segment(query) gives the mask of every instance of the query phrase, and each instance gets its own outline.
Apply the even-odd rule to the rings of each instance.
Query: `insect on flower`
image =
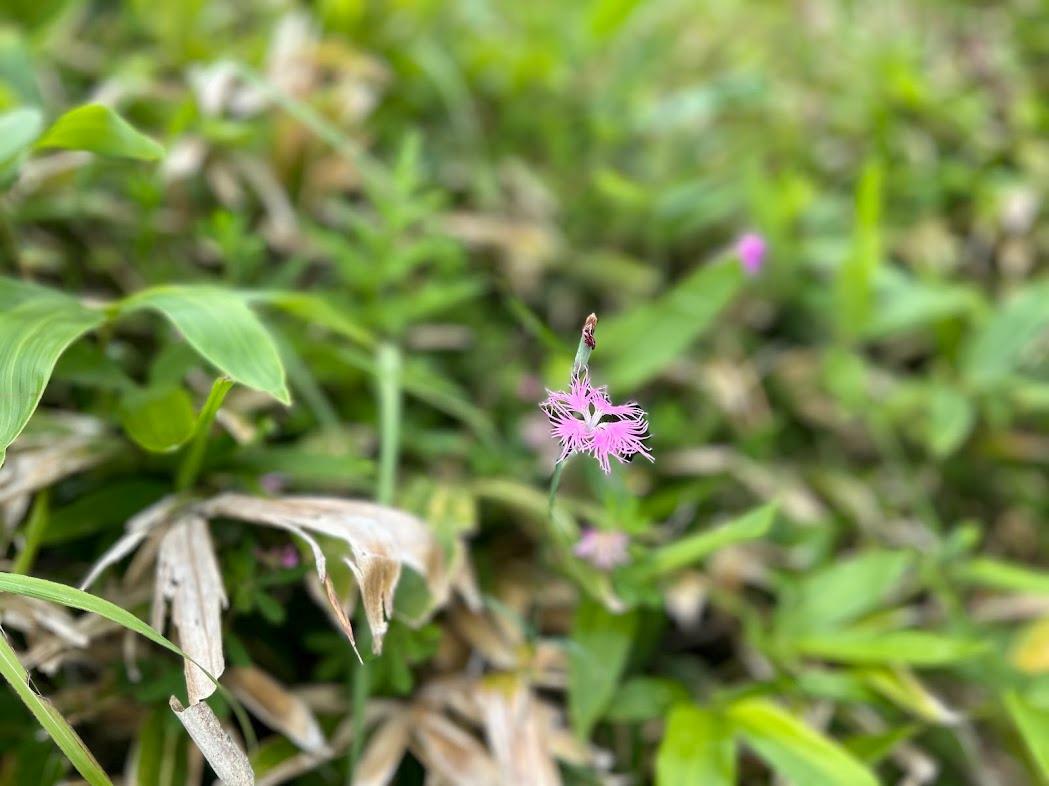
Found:
[[[605,387],[594,387],[590,381],[588,365],[589,353],[596,345],[594,330],[597,320],[596,315],[590,315],[584,326],[571,382],[567,391],[548,391],[548,397],[540,405],[550,422],[552,435],[560,441],[562,452],[556,462],[560,463],[576,452],[593,456],[607,475],[611,472],[610,458],[614,458],[625,464],[636,454],[654,462],[653,457],[644,442],[648,437],[648,425],[646,413],[635,401],[615,406],[609,398]]]

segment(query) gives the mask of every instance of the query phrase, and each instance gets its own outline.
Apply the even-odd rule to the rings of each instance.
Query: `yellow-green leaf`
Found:
[[[106,156],[128,158],[148,161],[162,158],[165,150],[155,141],[137,130],[114,110],[100,104],[87,104],[73,109],[60,116],[36,143],[36,147],[87,151]]]
[[[121,304],[121,312],[145,309],[157,311],[167,317],[201,355],[234,381],[269,394],[284,404],[290,404],[290,396],[286,386],[284,368],[272,337],[248,306],[242,293],[207,285],[172,285],[153,288],[133,295]]]
[[[878,780],[871,770],[836,742],[813,729],[775,703],[764,699],[754,698],[741,700],[729,708],[728,715],[747,744],[777,772],[798,786],[813,784],[833,784],[837,786],[878,786]]]
[[[75,300],[50,290],[7,280],[0,280],[0,361],[0,390],[4,393],[0,407],[0,465],[7,446],[18,436],[36,408],[59,357],[69,344],[104,321],[100,312],[85,307]]]
[[[656,785],[662,786],[736,786],[735,747],[731,725],[712,711],[689,704],[682,704],[671,709],[656,759]]]

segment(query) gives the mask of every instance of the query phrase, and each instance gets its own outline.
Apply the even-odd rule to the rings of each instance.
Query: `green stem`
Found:
[[[220,377],[214,382],[208,397],[200,412],[192,437],[176,476],[176,490],[185,492],[194,485],[199,474],[211,426],[228,392],[233,385],[233,381],[225,377]]]
[[[380,441],[379,474],[376,495],[377,501],[385,505],[391,504],[394,497],[400,442],[400,428],[402,401],[401,378],[401,356],[397,348],[389,344],[384,344],[379,347],[376,364],[380,427]]]
[[[379,412],[380,450],[378,479],[376,489],[376,499],[380,504],[391,505],[395,497],[397,466],[399,458],[402,403],[402,359],[399,350],[393,344],[383,343],[378,348],[375,366]],[[347,767],[347,785],[352,786],[355,771],[363,750],[365,710],[370,693],[370,669],[367,661],[355,664],[350,679],[353,725],[353,735]],[[358,619],[364,621],[364,613],[358,613]]]
[[[25,543],[23,548],[16,558],[10,572],[27,575],[33,564],[49,522],[49,489],[43,489],[36,497],[26,527]]]

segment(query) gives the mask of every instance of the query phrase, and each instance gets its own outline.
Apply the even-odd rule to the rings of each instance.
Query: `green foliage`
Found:
[[[59,357],[69,344],[103,322],[103,315],[98,311],[84,307],[75,299],[41,288],[25,286],[8,280],[0,280],[0,305],[4,309],[0,315],[0,384],[5,392],[4,405],[0,410],[0,464],[4,457],[4,450],[21,432],[38,404],[51,373]]]
[[[235,381],[269,394],[284,404],[290,403],[290,395],[286,386],[284,369],[272,338],[247,305],[245,297],[239,293],[214,287],[170,285],[151,289],[128,298],[120,307],[123,313],[143,309],[156,311],[164,315],[199,353],[223,373]]]
[[[89,104],[69,110],[59,117],[36,142],[36,147],[42,149],[56,148],[70,150],[82,150],[107,156],[128,158],[146,161],[156,160],[164,155],[164,149],[152,139],[138,131],[123,118],[109,107],[98,104]]]
[[[743,740],[776,771],[788,779],[797,783],[832,783],[844,786],[877,786],[878,780],[870,770],[842,747],[814,730],[774,703],[763,699],[747,699],[730,706],[728,716],[737,728]]]
[[[617,614],[609,611],[596,601],[585,599],[577,607],[572,627],[573,637],[569,644],[569,714],[573,729],[580,738],[588,739],[595,724],[607,708],[614,695],[625,666],[638,625],[637,613],[633,612]]]
[[[693,705],[684,704],[673,707],[667,718],[665,731],[656,758],[656,786],[687,786],[691,784],[708,784],[712,786],[733,786],[736,782],[736,753],[731,726],[717,713]]]
[[[70,589],[143,512],[166,497],[179,510],[228,491],[264,499],[326,496],[380,501],[418,516],[441,547],[382,567],[400,580],[377,614],[388,626],[383,654],[373,654],[363,610],[350,614],[365,664],[357,663],[316,575],[314,550],[289,531],[215,518],[207,527],[227,595],[220,626],[227,667],[255,667],[310,706],[329,752],[315,758],[283,727],[290,705],[257,716],[256,777],[311,760],[297,782],[338,784],[389,749],[395,786],[455,778],[508,749],[558,769],[565,783],[886,785],[915,777],[907,763],[932,761],[936,786],[985,781],[1020,786],[1049,782],[1045,753],[1049,627],[1040,607],[1049,590],[1045,429],[1049,415],[1049,310],[1043,9],[1038,3],[691,3],[679,0],[401,2],[235,3],[230,0],[99,3],[11,0],[0,13],[0,506],[6,690],[0,691],[0,784],[52,784],[75,775],[181,786],[197,769],[191,742],[166,705],[186,684],[180,659],[150,646],[124,650],[126,627],[145,635],[166,519],[84,596]],[[559,466],[556,506],[547,503],[556,450],[536,402],[566,381],[583,318],[599,314],[589,373],[619,403],[636,400],[646,410],[654,464],[637,457],[605,477],[588,455]],[[354,565],[401,532],[384,526],[364,549],[318,534],[335,596],[353,607]],[[613,568],[595,565],[575,548],[585,529],[629,537]],[[743,232],[759,232],[769,245],[761,272],[747,276],[732,249]],[[75,621],[37,601],[88,610]],[[72,721],[99,759],[95,764],[69,728]],[[437,773],[438,752],[463,769]]]

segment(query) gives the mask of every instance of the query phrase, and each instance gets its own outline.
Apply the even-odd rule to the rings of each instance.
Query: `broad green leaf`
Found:
[[[650,552],[644,560],[628,571],[633,578],[640,578],[672,572],[698,562],[719,549],[732,544],[760,538],[766,534],[774,521],[777,508],[773,502],[755,509],[714,529],[685,537]]]
[[[0,572],[0,593],[7,592],[59,604],[99,615],[131,631],[139,634],[162,647],[184,658],[189,658],[180,648],[132,613],[109,601],[81,590],[59,583],[34,577]]]
[[[922,667],[940,666],[973,658],[987,651],[987,643],[951,637],[943,634],[917,630],[900,631],[851,631],[831,632],[806,636],[791,642],[799,654],[843,663],[864,664],[905,664]]]
[[[845,748],[851,753],[866,764],[874,765],[887,756],[901,743],[913,737],[919,730],[919,726],[915,724],[910,724],[883,732],[851,736],[843,742]]]
[[[911,671],[904,669],[881,667],[871,667],[857,670],[857,675],[863,683],[904,709],[913,713],[923,720],[940,724],[953,724],[959,720],[958,714],[945,705],[940,699],[931,693]]]
[[[855,224],[852,247],[848,257],[839,269],[836,283],[837,317],[840,334],[846,338],[854,338],[865,331],[871,318],[873,298],[873,283],[877,274],[882,252],[880,223],[881,219],[883,170],[878,160],[871,160],[866,165],[857,184]]]
[[[927,404],[928,409],[925,440],[932,454],[939,458],[947,457],[956,451],[969,435],[976,419],[976,413],[972,403],[964,394],[954,388],[943,385],[936,385],[929,393]]]
[[[967,561],[958,568],[955,575],[962,583],[1009,592],[1039,594],[1049,595],[1049,571],[1019,565],[989,557],[977,557]]]
[[[812,571],[785,590],[779,618],[782,628],[793,633],[826,631],[851,621],[878,608],[899,590],[905,574],[914,562],[912,554],[903,551],[871,550]]]
[[[315,294],[299,292],[259,292],[248,296],[251,301],[273,305],[301,319],[309,324],[321,326],[358,344],[368,347],[375,343],[375,339],[368,329],[356,322],[323,297]]]
[[[597,348],[594,360],[602,379],[618,389],[630,390],[655,377],[675,360],[683,355],[743,287],[744,277],[739,264],[732,259],[713,264],[702,265],[656,300],[636,307],[630,311],[602,321],[597,328]]]
[[[682,704],[673,708],[667,720],[665,731],[656,756],[656,786],[736,786],[735,747],[731,725],[712,711],[689,704]]]
[[[191,398],[183,388],[173,386],[160,388],[134,389],[126,392],[120,406],[120,419],[125,432],[139,445],[152,452],[170,452],[185,443],[193,433],[196,421],[196,415]]]
[[[39,695],[31,686],[28,674],[4,635],[0,632],[0,673],[37,720],[40,725],[54,741],[86,781],[93,786],[112,786],[112,782],[72,727],[48,700]]]
[[[816,731],[776,704],[764,699],[752,698],[740,701],[729,708],[728,715],[747,744],[777,772],[797,786],[814,786],[819,783],[837,786],[878,786],[878,780],[872,771],[836,742]]]
[[[120,306],[122,312],[146,309],[157,311],[166,316],[201,355],[234,381],[269,394],[284,404],[290,403],[283,366],[273,339],[245,302],[247,297],[238,292],[207,285],[171,285],[149,289],[127,298]]]
[[[689,691],[684,685],[672,679],[657,677],[637,677],[628,680],[622,684],[616,692],[605,713],[607,719],[614,722],[634,722],[664,717],[672,706],[689,700]]]
[[[1037,706],[1028,701],[1016,691],[1011,691],[1003,696],[1003,702],[1013,722],[1016,726],[1044,783],[1049,783],[1049,708]]]
[[[1020,369],[1028,359],[1027,353],[1049,329],[1049,281],[1043,280],[1026,286],[1000,306],[980,329],[974,333],[964,349],[962,367],[964,375],[972,384],[981,387],[989,387],[1002,382]]]
[[[38,109],[31,107],[23,107],[0,114],[0,167],[5,166],[27,149],[37,137],[41,131],[43,120],[42,113]]]
[[[114,110],[100,104],[88,104],[73,109],[61,115],[36,143],[36,147],[89,151],[101,155],[142,160],[155,160],[164,156],[164,149],[152,139],[138,131]]]
[[[584,597],[576,610],[569,647],[569,714],[574,731],[582,739],[588,739],[594,725],[606,709],[615,692],[624,669],[638,621],[637,612],[615,614],[593,599]]]
[[[52,291],[36,287],[26,287],[3,280],[0,284],[0,374],[0,389],[3,393],[3,405],[0,409],[0,464],[2,464],[6,448],[20,433],[36,408],[58,359],[68,345],[85,333],[101,324],[104,318],[100,312],[86,308],[73,299]]]
[[[967,286],[943,282],[925,282],[892,268],[882,268],[876,278],[875,287],[876,309],[864,331],[864,337],[871,339],[885,339],[899,333],[933,324],[945,319],[977,313],[984,306],[979,290]]]

